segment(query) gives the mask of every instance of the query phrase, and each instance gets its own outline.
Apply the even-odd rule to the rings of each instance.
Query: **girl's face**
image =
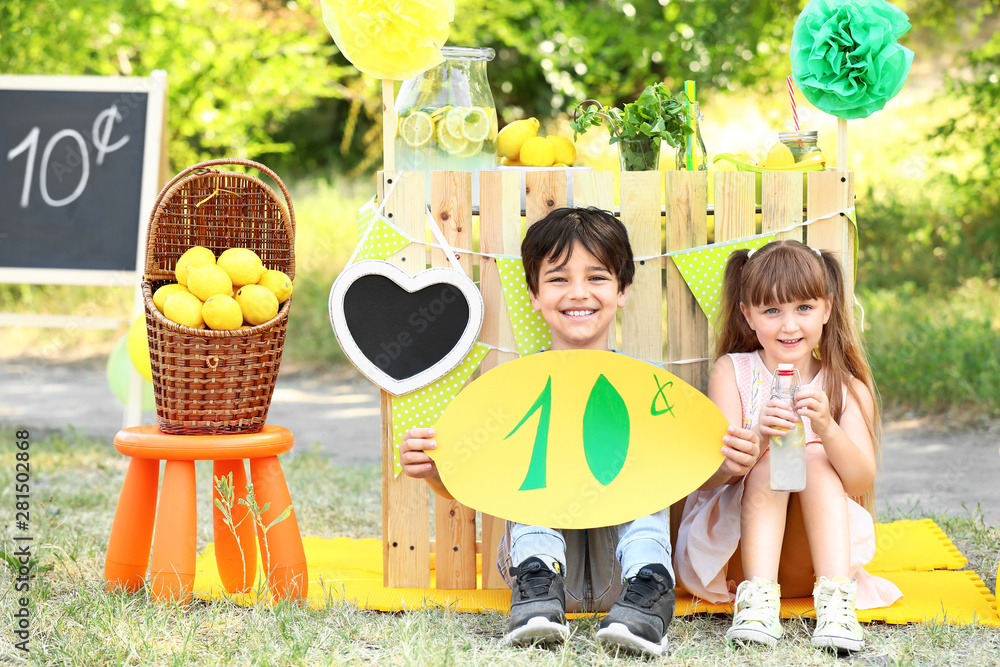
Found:
[[[821,338],[823,326],[828,320],[832,311],[832,304],[830,299],[808,299],[776,304],[764,304],[752,307],[741,303],[739,307],[751,329],[755,331],[762,348],[761,356],[767,368],[773,372],[779,363],[793,363],[803,371],[810,361],[812,351]]]

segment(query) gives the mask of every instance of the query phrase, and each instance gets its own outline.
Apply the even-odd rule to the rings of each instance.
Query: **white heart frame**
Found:
[[[364,260],[351,264],[345,268],[333,283],[329,299],[329,314],[334,332],[343,351],[360,372],[381,388],[396,396],[406,394],[426,386],[446,375],[463,361],[478,339],[484,316],[484,306],[481,294],[473,281],[460,271],[446,267],[433,267],[412,275],[391,263],[381,260]],[[357,279],[369,275],[381,275],[411,294],[431,285],[444,284],[453,286],[465,296],[469,306],[469,321],[455,346],[440,360],[428,368],[414,375],[401,379],[391,377],[365,356],[354,340],[347,325],[343,307],[347,290]]]

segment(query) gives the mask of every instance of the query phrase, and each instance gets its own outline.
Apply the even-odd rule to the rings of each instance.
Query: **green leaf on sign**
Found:
[[[583,443],[585,456],[591,472],[598,481],[605,485],[613,481],[621,470],[626,459],[630,438],[630,424],[628,410],[624,400],[602,373],[596,381],[590,393],[583,417]]]

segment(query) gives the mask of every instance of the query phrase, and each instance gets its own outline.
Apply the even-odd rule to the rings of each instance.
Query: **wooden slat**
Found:
[[[579,208],[595,207],[610,212],[614,211],[614,173],[608,171],[594,172],[574,172],[572,181],[573,203],[574,207]],[[608,334],[608,344],[611,349],[618,349],[618,344],[615,321],[611,321]]]
[[[566,171],[529,171],[525,174],[526,188],[526,218],[528,226],[542,218],[554,209],[566,207]]]
[[[637,262],[634,282],[630,288],[628,299],[622,313],[622,350],[627,354],[651,361],[660,361],[662,357],[662,310],[663,298],[661,262],[657,260]],[[621,219],[627,229],[633,253],[637,257],[662,254],[660,226],[661,181],[659,172],[622,172],[621,177]]]
[[[854,280],[854,247],[856,231],[853,224],[842,214],[833,218],[812,224],[806,230],[806,239],[810,246],[834,252],[840,257],[845,276],[845,291],[849,300],[853,300]],[[842,210],[854,204],[854,175],[851,171],[828,171],[808,172],[808,219],[814,219],[833,212]]]
[[[715,172],[715,241],[724,241],[754,234],[755,225],[755,174],[747,172]]]
[[[393,437],[391,403],[392,395],[382,390],[380,404],[381,414],[383,548],[383,584],[388,587],[405,587],[428,588],[430,583],[429,508],[429,490],[425,482],[403,475],[395,476],[393,457]],[[424,198],[424,172],[407,172],[388,198],[385,209],[385,216],[402,231],[414,238],[423,239],[425,231]],[[388,260],[413,275],[425,268],[425,248],[418,244],[412,244],[392,255]],[[379,182],[380,201],[389,187],[395,173],[382,173]]]
[[[677,171],[667,170],[665,174],[666,212],[666,251],[673,251],[704,245],[707,241],[707,174],[699,172]],[[666,288],[667,328],[666,357],[668,361],[706,357],[710,355],[709,325],[706,316],[672,260],[666,263]],[[707,391],[709,361],[696,364],[673,366],[666,366],[668,370],[703,392]],[[671,543],[675,545],[685,500],[681,499],[670,507]]]
[[[666,171],[666,248],[669,252],[707,244],[707,174],[702,172]],[[667,361],[707,357],[709,353],[709,322],[672,260],[666,266],[667,314]],[[709,363],[704,363],[667,367],[668,370],[704,393],[707,389]]]
[[[519,176],[516,172],[480,171],[480,243],[482,252],[518,256],[520,252],[520,195]],[[481,341],[506,350],[516,350],[516,342],[503,297],[501,284],[495,260],[483,257],[481,261],[480,286],[484,301],[485,313]],[[482,518],[482,589],[503,589],[507,587],[495,565],[497,546],[504,529],[504,520],[483,513]],[[485,372],[504,362],[518,358],[516,353],[502,353],[493,349],[486,356],[480,367]]]
[[[573,203],[574,207],[596,207],[613,212],[614,202],[614,172],[606,171],[590,171],[582,172],[573,172],[572,181]]]
[[[476,588],[476,511],[457,501],[435,497],[436,589],[465,590]],[[453,172],[433,171],[431,175],[431,211],[448,243],[455,248],[472,250],[472,221],[471,172]],[[473,278],[473,263],[471,254],[459,254],[459,263],[468,277]],[[443,250],[433,249],[432,254],[432,266],[451,266]]]
[[[782,229],[790,225],[802,222],[803,200],[803,172],[786,172],[768,171],[763,173],[762,226],[762,232],[766,233]],[[800,226],[793,230],[776,235],[778,239],[792,239],[802,241],[803,231]]]

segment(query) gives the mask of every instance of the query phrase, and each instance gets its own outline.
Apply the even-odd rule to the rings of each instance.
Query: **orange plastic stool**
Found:
[[[113,441],[116,449],[131,459],[122,488],[108,544],[104,577],[109,589],[139,590],[144,583],[146,570],[151,561],[151,590],[155,599],[187,600],[194,584],[196,545],[195,460],[213,460],[213,478],[232,472],[235,497],[231,516],[238,536],[232,534],[214,500],[219,497],[213,482],[213,508],[217,566],[226,592],[235,593],[252,589],[257,569],[253,517],[239,499],[246,497],[246,475],[242,459],[249,459],[251,480],[258,506],[271,505],[260,515],[266,527],[292,503],[277,455],[290,451],[295,438],[288,429],[266,424],[259,433],[203,436],[172,435],[163,433],[157,426],[147,425],[120,430]],[[288,517],[271,527],[265,535],[258,535],[262,557],[271,559],[264,564],[274,596],[305,597],[308,587],[307,564],[294,508]],[[156,504],[160,460],[166,460],[158,508]]]

